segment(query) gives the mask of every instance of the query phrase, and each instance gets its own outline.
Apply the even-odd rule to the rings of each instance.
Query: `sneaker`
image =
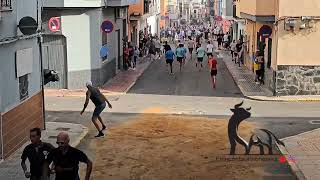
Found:
[[[95,136],[95,138],[104,137],[104,132],[103,134],[101,130],[98,134],[98,135]]]

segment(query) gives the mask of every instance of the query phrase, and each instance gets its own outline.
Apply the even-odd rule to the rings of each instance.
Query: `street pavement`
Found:
[[[216,89],[213,89],[208,65],[206,57],[203,62],[204,67],[200,73],[196,66],[196,55],[194,50],[192,59],[190,58],[190,54],[188,54],[188,58],[182,72],[179,71],[179,63],[175,60],[173,64],[173,69],[174,75],[169,75],[167,66],[164,57],[160,60],[155,60],[136,82],[134,86],[127,93],[142,94],[174,95],[193,96],[204,96],[227,97],[242,97],[240,90],[234,82],[232,77],[225,65],[223,61],[218,61],[218,71]]]

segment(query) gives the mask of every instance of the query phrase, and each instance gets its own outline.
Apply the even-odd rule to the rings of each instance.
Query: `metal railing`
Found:
[[[3,10],[12,9],[12,0],[0,0],[0,10]]]

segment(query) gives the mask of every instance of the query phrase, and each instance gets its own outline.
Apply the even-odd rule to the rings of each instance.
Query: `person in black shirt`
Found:
[[[26,178],[30,178],[32,180],[42,180],[47,176],[50,174],[45,174],[44,169],[45,171],[45,160],[47,156],[54,148],[51,144],[47,143],[41,141],[41,132],[40,128],[34,128],[30,130],[30,136],[31,144],[27,145],[24,149],[21,158],[22,159],[21,164],[23,170]],[[25,163],[26,159],[28,159],[30,163],[30,171],[27,170],[27,167]]]
[[[171,50],[170,44],[169,46],[167,41],[166,40],[164,46],[163,44],[164,50],[164,54],[169,50]]]
[[[106,129],[106,125],[104,124],[100,115],[106,106],[106,102],[108,103],[108,107],[111,108],[112,108],[112,106],[108,100],[106,98],[100,91],[98,88],[92,86],[92,82],[90,81],[89,80],[86,84],[86,85],[88,89],[86,93],[86,98],[85,103],[83,109],[80,114],[82,115],[86,108],[89,102],[89,98],[94,103],[95,107],[92,118],[92,121],[97,129],[99,133],[94,137],[103,137],[105,133],[101,132]],[[101,131],[98,124],[97,123],[97,118],[102,125]]]
[[[51,169],[51,173],[55,173],[57,175],[56,176],[55,180],[80,180],[78,172],[79,170],[79,162],[82,162],[87,164],[85,180],[89,180],[90,178],[91,173],[92,169],[92,163],[85,153],[82,152],[82,151],[70,146],[69,143],[70,139],[68,134],[64,132],[61,132],[57,137],[57,143],[59,147],[53,150],[52,151],[48,156],[47,161],[46,159],[46,164],[49,165],[53,162],[53,168]]]

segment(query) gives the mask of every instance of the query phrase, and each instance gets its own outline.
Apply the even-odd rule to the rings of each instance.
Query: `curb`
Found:
[[[71,144],[72,147],[77,147],[81,142],[88,134],[89,130],[88,128],[82,125],[81,125],[83,129],[83,131],[78,137],[76,141],[72,143]]]
[[[224,57],[220,55],[219,51],[215,51],[217,55],[218,58],[222,59],[222,60],[226,66],[230,73],[234,81],[239,88],[244,97],[248,99],[257,101],[274,102],[320,102],[320,97],[312,98],[314,97],[308,98],[297,98],[290,96],[293,98],[289,99],[279,99],[279,97],[277,96],[270,97],[262,96],[254,96],[246,95],[246,94],[242,86],[238,84],[237,78],[236,77],[232,70],[231,72],[229,67],[226,62],[225,64]]]
[[[134,86],[136,82],[139,78],[144,72],[152,63],[153,61],[149,62],[146,63],[148,63],[144,69],[141,72],[130,85],[126,88],[124,92],[109,91],[107,90],[100,89],[102,94],[106,96],[110,96],[123,95],[127,94],[128,91]],[[66,90],[64,91],[68,93],[66,94],[61,93],[51,94],[49,92],[49,96],[46,92],[45,95],[45,96],[52,97],[83,97],[87,96],[85,94],[86,90],[84,89],[80,89],[80,90],[73,91],[77,93],[82,93],[81,95],[73,93],[71,89],[70,91]]]
[[[301,180],[307,180],[302,171],[295,162],[289,161],[287,161],[287,162],[289,166],[290,170],[292,173],[296,178],[296,179]],[[280,151],[281,154],[286,157],[287,160],[289,158],[289,154],[285,147],[280,147],[277,143],[276,145]]]

